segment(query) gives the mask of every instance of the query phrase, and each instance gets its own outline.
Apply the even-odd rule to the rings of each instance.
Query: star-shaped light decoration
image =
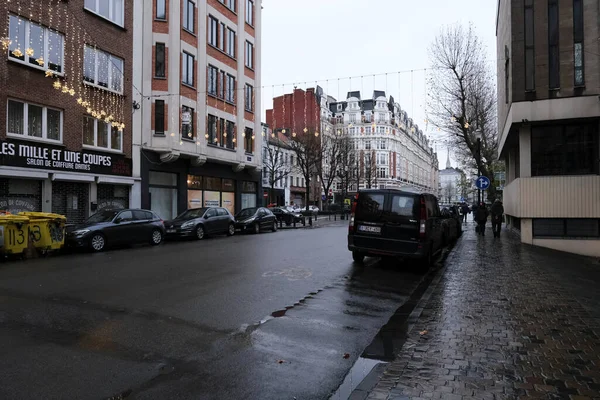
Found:
[[[110,123],[110,120],[107,118],[105,118],[104,121],[107,125],[108,124]]]
[[[61,90],[63,94],[64,93],[68,93],[69,92],[69,88],[65,85],[63,85]]]
[[[282,133],[285,134],[286,133],[286,129],[282,129]]]
[[[54,72],[51,70],[46,70],[45,73],[45,77],[52,77],[54,76]]]
[[[467,121],[464,126],[467,130],[468,129],[470,125]]]
[[[207,139],[209,138],[209,134],[207,132],[205,135],[206,140]]]
[[[296,137],[297,133],[296,135],[296,132],[292,132],[292,136],[295,137]]]
[[[114,120],[114,119],[113,115],[109,115],[108,117],[107,115],[107,119],[110,121]]]
[[[92,110],[89,106],[88,108],[87,106],[86,111],[88,114],[92,114]]]
[[[84,100],[80,97],[76,100],[79,105],[82,105],[83,101]]]
[[[97,118],[98,114],[97,115],[96,111],[92,111],[91,115],[95,118]]]
[[[303,130],[305,134],[306,133],[308,132],[308,128],[305,127]]]
[[[224,131],[223,135],[226,139],[227,136],[227,133],[225,132]]]
[[[59,89],[63,86],[62,85],[60,81],[59,80],[55,80],[53,84],[53,87],[58,90]]]
[[[274,138],[275,138],[275,134],[276,133],[272,132],[271,137]]]
[[[12,42],[8,37],[3,37],[5,38],[0,39],[0,42],[2,46],[3,50],[8,50],[9,47]]]
[[[252,138],[253,141],[255,139],[255,135],[253,134],[251,138]]]
[[[242,136],[245,137],[246,135],[246,133],[244,132],[242,132]]]
[[[172,137],[176,136],[175,135],[175,133],[173,132],[169,135]]]
[[[45,62],[44,58],[41,56],[35,60],[38,64],[40,66],[44,66]]]
[[[12,51],[12,55],[18,58],[22,57],[23,55],[22,51],[18,48]]]
[[[214,139],[214,142],[218,142],[218,138],[216,136]]]
[[[125,124],[123,123],[121,123],[120,128],[120,130],[124,130],[125,128]]]
[[[236,141],[237,141],[235,137],[232,139],[233,144],[234,143],[236,143]]]
[[[68,91],[71,96],[74,96],[75,95],[75,91],[72,87],[71,89],[68,90],[70,91]]]
[[[34,54],[34,50],[31,48],[27,48],[25,52],[25,53],[28,57],[32,57]]]
[[[107,113],[103,110],[101,110],[100,113],[101,116],[105,116],[106,114]]]
[[[319,132],[316,131],[314,134],[316,138],[317,137],[319,136]]]

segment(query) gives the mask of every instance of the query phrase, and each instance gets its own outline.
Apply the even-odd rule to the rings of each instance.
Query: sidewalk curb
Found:
[[[419,318],[422,314],[425,307],[428,303],[433,293],[437,288],[442,278],[445,276],[447,261],[455,256],[458,245],[455,245],[444,260],[444,264],[440,269],[436,271],[434,276],[429,285],[409,315],[406,320],[407,324],[406,336],[410,334]],[[380,380],[385,374],[388,368],[388,362],[381,362],[375,366],[367,376],[357,385],[348,398],[348,400],[365,400]],[[401,305],[398,309],[402,307]],[[401,347],[398,351],[402,349]]]

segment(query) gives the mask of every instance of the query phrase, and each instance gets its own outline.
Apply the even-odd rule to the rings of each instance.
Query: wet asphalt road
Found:
[[[249,235],[170,243],[157,247],[144,247],[111,251],[100,254],[79,254],[0,264],[0,399],[103,399],[122,394],[129,399],[327,399],[338,387],[358,357],[369,347],[371,357],[378,358],[377,347],[370,343],[396,310],[405,303],[424,277],[408,268],[368,259],[366,268],[353,264],[346,246],[346,223],[331,226]]]

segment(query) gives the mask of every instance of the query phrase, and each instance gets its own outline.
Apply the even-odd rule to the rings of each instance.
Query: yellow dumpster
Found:
[[[37,212],[21,212],[17,215],[29,218],[29,235],[34,247],[42,251],[57,250],[63,247],[65,239],[65,231],[66,217],[60,214]]]
[[[28,238],[28,226],[29,218],[25,216],[11,215],[0,215],[0,253],[5,254],[21,254],[27,248],[29,243]]]

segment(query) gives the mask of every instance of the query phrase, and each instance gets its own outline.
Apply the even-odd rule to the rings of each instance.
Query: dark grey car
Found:
[[[94,214],[83,223],[68,229],[66,240],[68,246],[75,247],[88,247],[93,251],[102,251],[109,246],[114,246],[147,243],[158,245],[163,241],[165,230],[162,219],[150,210],[128,209],[121,210],[105,209]]]
[[[166,221],[165,225],[167,237],[193,237],[199,240],[203,239],[205,235],[224,234],[231,236],[235,234],[235,219],[226,208],[219,207],[207,207],[203,208],[189,209],[170,221]]]

